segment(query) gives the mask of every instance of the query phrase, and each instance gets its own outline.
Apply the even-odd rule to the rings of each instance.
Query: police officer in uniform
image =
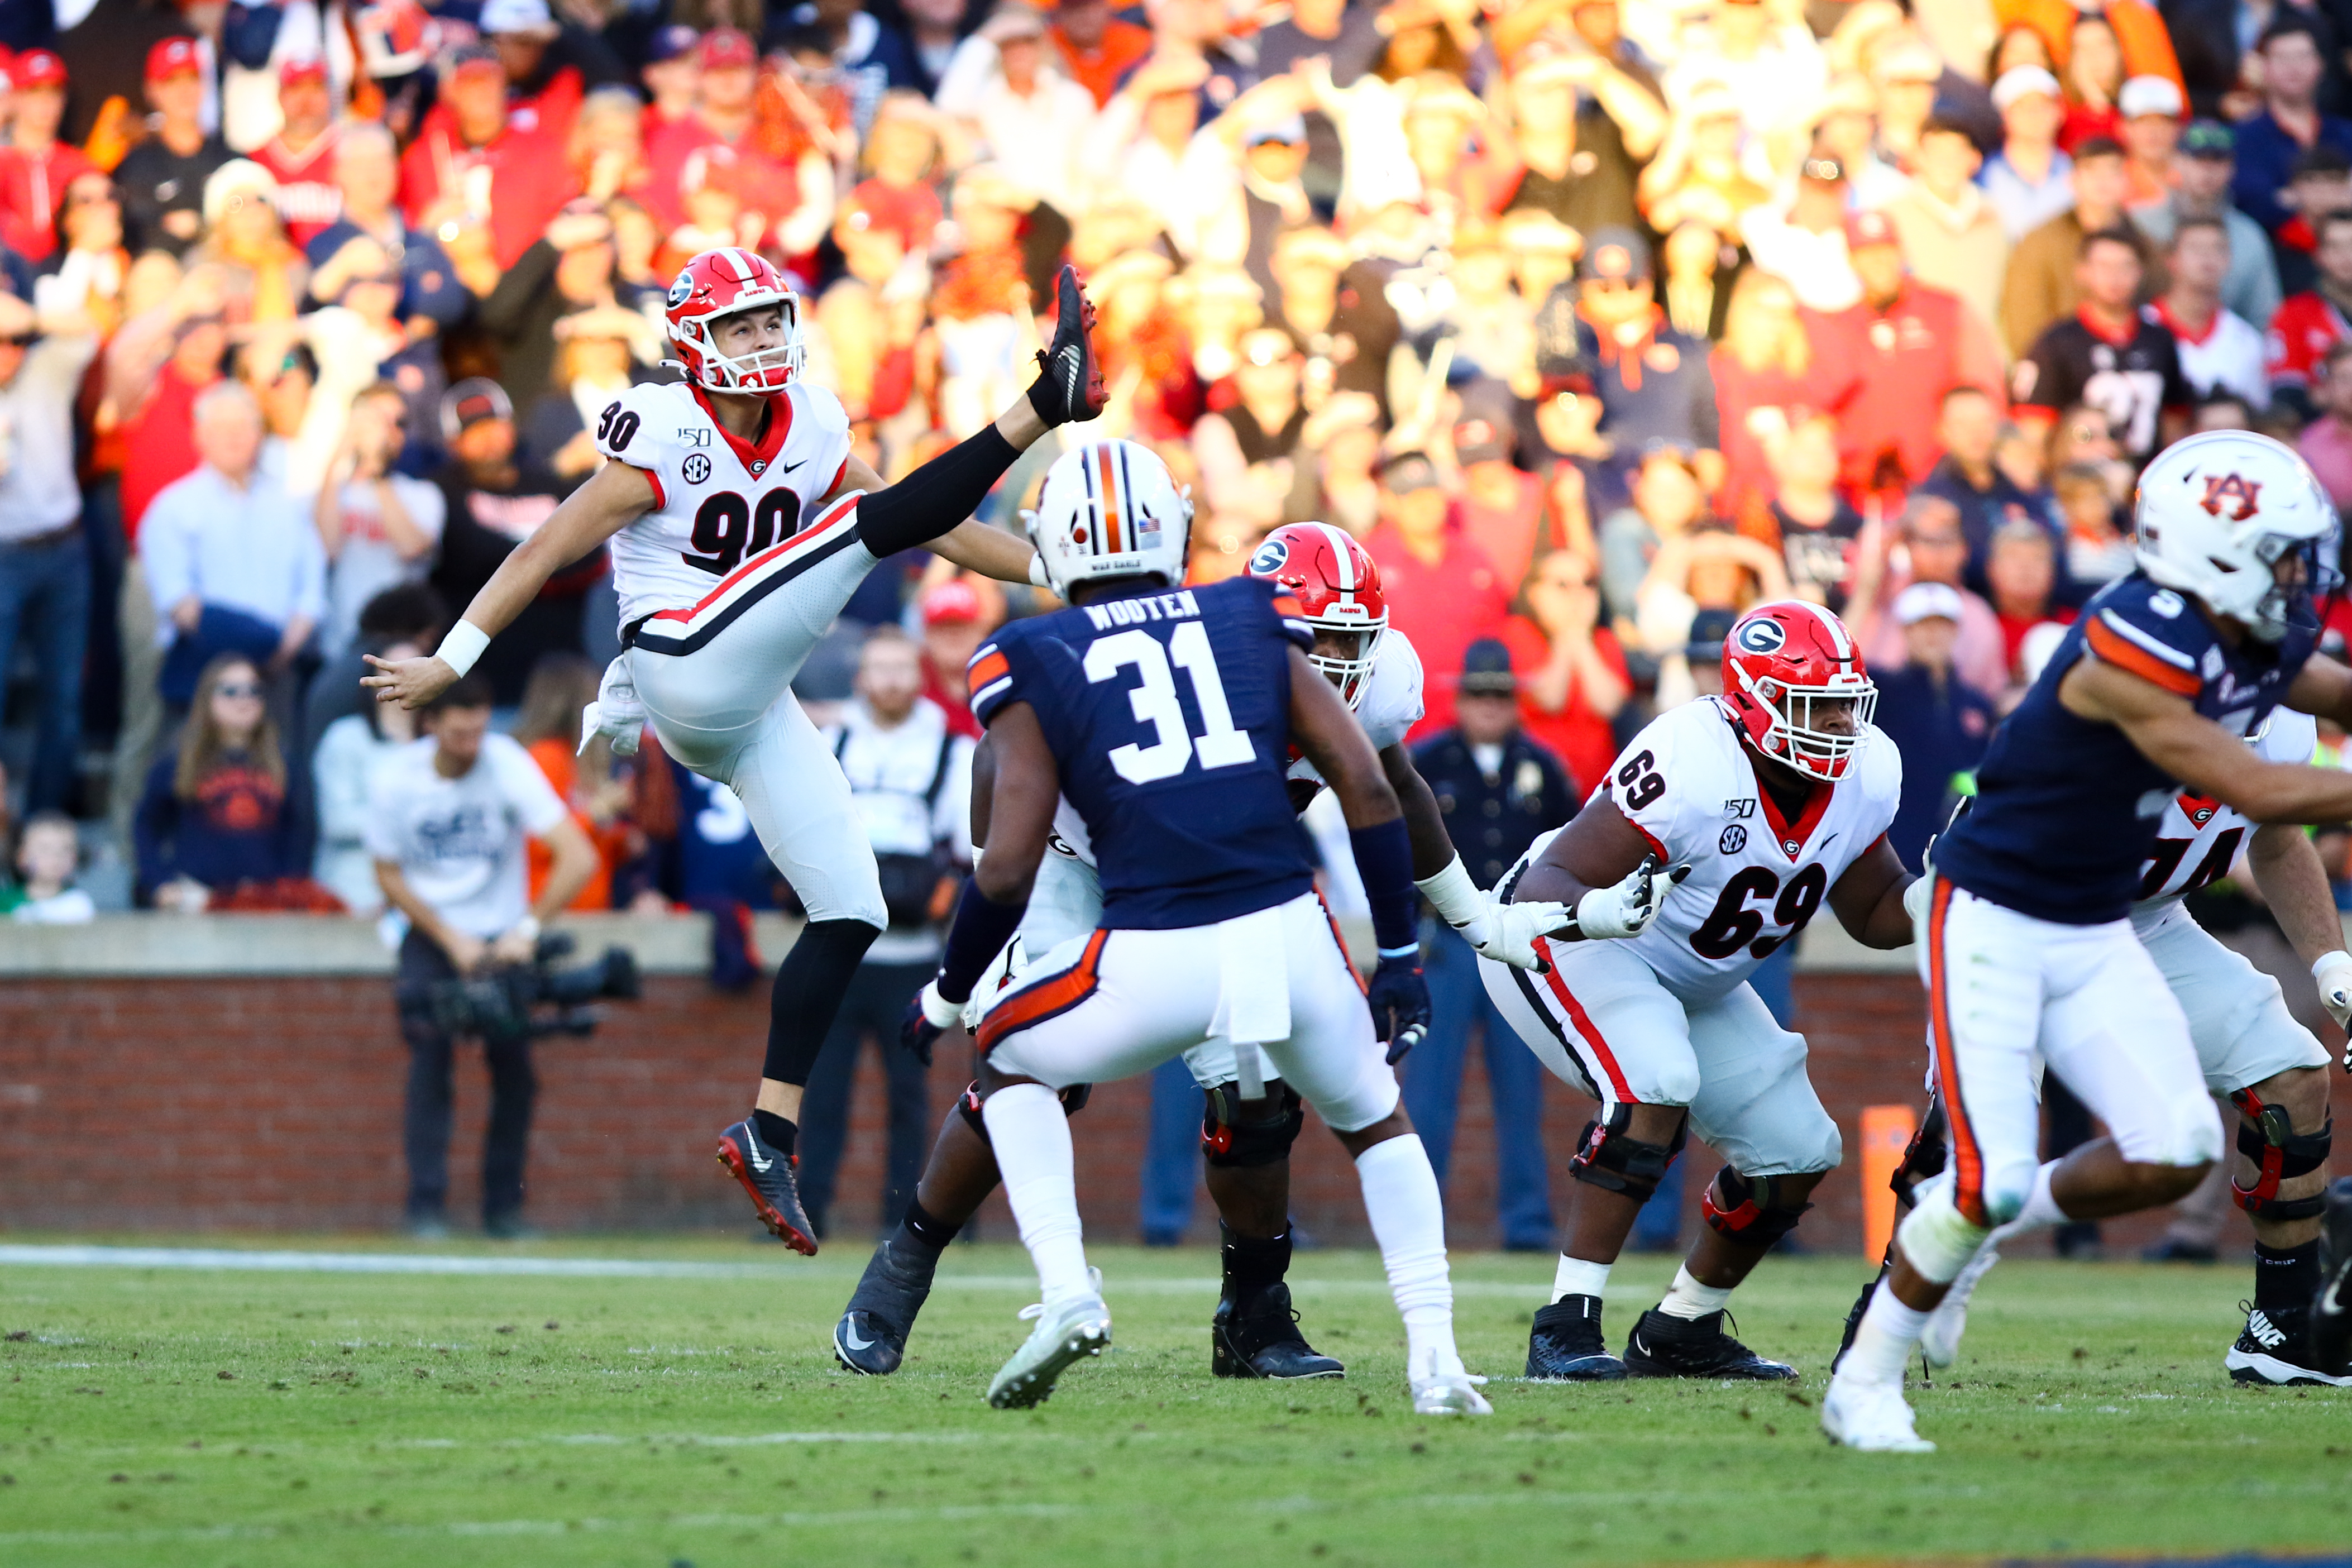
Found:
[[[1497,1198],[1503,1245],[1509,1250],[1549,1250],[1553,1226],[1541,1134],[1542,1069],[1487,1001],[1472,949],[1443,921],[1423,921],[1424,971],[1433,1005],[1432,1026],[1426,1038],[1402,1064],[1404,1100],[1442,1183],[1449,1168],[1461,1080],[1474,1034],[1483,1037],[1498,1144]],[[1569,820],[1578,805],[1567,772],[1554,754],[1527,736],[1519,727],[1517,683],[1506,646],[1488,637],[1467,649],[1458,690],[1456,723],[1414,748],[1413,762],[1434,794],[1454,845],[1478,886],[1491,889],[1538,836]]]

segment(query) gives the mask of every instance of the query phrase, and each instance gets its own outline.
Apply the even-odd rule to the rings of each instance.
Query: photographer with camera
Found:
[[[850,1119],[852,1080],[867,1036],[877,1041],[887,1087],[887,1134],[881,1226],[886,1232],[897,1226],[919,1177],[935,1122],[929,1109],[925,1064],[897,1045],[898,1023],[908,1002],[933,975],[943,950],[940,931],[969,852],[969,790],[973,742],[952,733],[945,710],[922,695],[924,673],[919,647],[898,626],[886,624],[868,635],[860,650],[852,701],[843,707],[838,727],[826,731],[876,858],[890,923],[861,961],[809,1078],[803,1105],[798,1175],[802,1198],[821,1236],[825,1233]]]
[[[484,1231],[496,1238],[520,1236],[527,1142],[535,1081],[530,1063],[529,1000],[541,993],[541,923],[566,907],[597,867],[597,852],[524,749],[508,736],[490,732],[492,690],[479,676],[461,679],[422,710],[423,738],[385,757],[372,777],[366,839],[386,901],[411,922],[399,953],[397,993],[401,1030],[412,1052],[403,1135],[410,1181],[405,1214],[410,1234],[427,1238],[446,1235],[447,1153],[452,1124],[452,1058],[459,1034],[480,1035],[493,1089],[482,1174]],[[536,907],[526,905],[526,845],[535,837],[553,850],[554,864]],[[524,980],[521,1006],[497,1005],[516,990],[509,980]]]

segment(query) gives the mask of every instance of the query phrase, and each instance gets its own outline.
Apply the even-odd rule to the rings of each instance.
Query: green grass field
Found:
[[[1110,1355],[1074,1369],[1041,1412],[993,1413],[980,1394],[1024,1330],[1013,1315],[1034,1294],[1024,1254],[1005,1245],[956,1248],[900,1375],[869,1382],[836,1371],[826,1337],[865,1252],[847,1243],[804,1265],[744,1243],[615,1238],[509,1248],[496,1257],[624,1257],[748,1266],[725,1279],[431,1277],[0,1266],[0,1564],[958,1564],[1544,1563],[2340,1550],[2352,1542],[2352,1402],[2333,1393],[2240,1390],[2220,1370],[2245,1271],[2007,1262],[1985,1287],[1957,1375],[1915,1395],[1936,1456],[1853,1456],[1823,1444],[1813,1407],[1861,1267],[1850,1258],[1772,1262],[1734,1303],[1744,1338],[1803,1367],[1800,1386],[1633,1384],[1572,1389],[1513,1382],[1550,1260],[1480,1255],[1457,1260],[1459,1335],[1471,1367],[1492,1374],[1493,1419],[1459,1424],[1413,1418],[1403,1398],[1402,1335],[1370,1255],[1303,1254],[1292,1277],[1312,1337],[1351,1364],[1347,1382],[1289,1386],[1217,1382],[1205,1370],[1214,1256],[1099,1249],[1118,1335]],[[1615,1337],[1666,1283],[1669,1261],[1622,1266],[1611,1299]]]

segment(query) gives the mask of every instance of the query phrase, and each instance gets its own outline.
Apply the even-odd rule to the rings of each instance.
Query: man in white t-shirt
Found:
[[[452,685],[424,710],[425,737],[383,759],[372,779],[366,839],[387,902],[410,921],[397,965],[401,1027],[412,1053],[403,1139],[410,1179],[406,1212],[411,1234],[431,1237],[446,1234],[447,1151],[451,1130],[453,1036],[434,1015],[426,996],[435,984],[531,962],[541,924],[569,905],[596,867],[597,852],[524,748],[506,735],[489,733],[491,696],[487,681],[470,676]],[[534,1083],[527,1034],[498,1034],[482,1039],[493,1087],[482,1179],[484,1231],[500,1238],[522,1235],[523,1175]],[[555,858],[538,902],[527,902],[527,840],[545,841]]]
[[[2256,413],[2268,408],[2271,395],[2263,332],[2222,305],[2222,290],[2230,271],[2232,252],[2230,232],[2219,218],[2196,216],[2180,220],[2165,252],[2169,271],[2169,288],[2144,309],[2144,313],[2170,330],[2176,338],[2182,374],[2201,398],[2229,395],[2240,397]]]
[[[328,557],[327,615],[321,632],[322,651],[330,658],[341,658],[357,639],[360,612],[378,593],[404,583],[422,581],[432,564],[446,521],[446,495],[437,486],[394,470],[406,437],[407,399],[395,384],[381,381],[362,392],[352,404],[342,443],[314,505],[314,519]]]

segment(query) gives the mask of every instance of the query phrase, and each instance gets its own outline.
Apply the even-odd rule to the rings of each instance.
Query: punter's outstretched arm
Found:
[[[397,702],[409,710],[422,707],[456,682],[496,635],[506,628],[559,569],[584,556],[657,503],[656,488],[644,470],[612,460],[561,503],[545,522],[507,556],[446,634],[436,654],[395,662],[365,655],[375,673],[362,679],[381,702]]]

